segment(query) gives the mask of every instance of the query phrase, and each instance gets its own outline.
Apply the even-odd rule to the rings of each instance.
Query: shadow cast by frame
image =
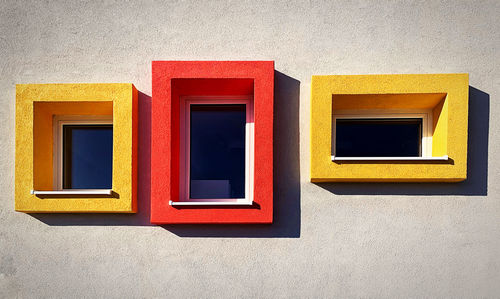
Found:
[[[299,105],[300,85],[299,81],[275,70],[274,99],[274,126],[273,130],[274,140],[273,153],[274,157],[273,168],[273,178],[274,182],[273,195],[274,201],[273,224],[267,225],[218,225],[214,224],[194,225],[164,225],[163,228],[181,237],[231,237],[254,238],[300,238],[301,215],[300,210],[299,117]],[[138,212],[134,214],[93,214],[89,213],[47,214],[29,214],[42,222],[54,226],[152,226],[150,222],[151,168],[151,97],[139,91],[138,189]]]
[[[274,182],[273,195],[274,201],[273,224],[186,224],[162,225],[163,228],[181,237],[206,237],[239,238],[299,238],[301,222],[300,201],[300,174],[299,151],[300,147],[299,134],[299,107],[300,81],[275,70],[274,89],[274,124],[273,133],[274,137],[273,154],[274,158],[273,165],[273,178]]]
[[[133,214],[101,213],[94,214],[94,213],[31,213],[30,215],[35,218],[46,224],[54,226],[151,226],[150,221],[150,206],[151,158],[151,96],[138,92],[138,114],[139,118],[138,131],[138,172],[137,176],[138,180],[137,195],[138,212]]]
[[[490,95],[469,85],[468,151],[467,156],[467,180],[456,183],[314,183],[322,188],[339,195],[435,195],[456,195],[487,196],[488,172],[488,150],[490,103]]]

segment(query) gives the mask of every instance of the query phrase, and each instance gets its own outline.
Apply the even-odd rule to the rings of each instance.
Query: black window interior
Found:
[[[244,104],[198,104],[191,105],[190,120],[190,198],[197,199],[212,199],[245,198],[245,141],[246,109]]]
[[[422,157],[422,118],[397,119],[385,118],[367,118],[365,119],[337,119],[335,133],[335,156],[342,157]]]

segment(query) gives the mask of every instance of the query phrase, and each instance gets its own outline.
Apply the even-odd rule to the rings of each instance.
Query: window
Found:
[[[468,74],[394,74],[392,75],[328,75],[312,76],[311,87],[311,133],[310,137],[311,169],[311,181],[316,183],[327,182],[454,182],[463,181],[467,176],[467,130],[468,108]]]
[[[334,112],[332,127],[332,160],[336,161],[347,160],[395,160],[431,158],[432,154],[432,111],[413,111],[409,112],[397,111],[348,111],[339,110]]]
[[[197,97],[193,98],[183,97],[181,101],[181,132],[180,165],[180,202],[170,202],[174,204],[252,204],[253,177],[251,167],[253,159],[253,119],[252,98],[233,95],[232,97]]]
[[[230,224],[273,223],[273,153],[274,61],[152,61],[151,154],[151,224]]]
[[[78,190],[87,189],[112,189],[112,183],[113,131],[112,116],[54,116],[54,154],[55,190],[63,190],[74,189]]]
[[[15,205],[16,211],[31,213],[135,213],[137,209],[137,160],[138,126],[138,91],[132,84],[122,83],[105,83],[75,84],[16,84],[16,138]]]

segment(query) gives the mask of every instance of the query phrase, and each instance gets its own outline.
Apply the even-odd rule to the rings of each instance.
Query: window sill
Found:
[[[247,202],[249,201],[243,202],[219,202],[215,201],[211,202],[210,201],[202,202],[198,202],[178,201],[169,201],[169,205],[174,206],[218,206],[222,205],[233,206],[249,206],[253,205],[253,201]]]
[[[445,156],[437,157],[339,157],[333,156],[331,157],[332,161],[445,161],[449,160],[449,158],[446,154]]]
[[[57,195],[55,196],[64,195],[102,195],[111,196],[113,191],[110,189],[87,189],[85,190],[82,189],[78,190],[67,190],[47,191],[43,191],[31,190],[31,194],[36,195],[43,195],[48,196]]]

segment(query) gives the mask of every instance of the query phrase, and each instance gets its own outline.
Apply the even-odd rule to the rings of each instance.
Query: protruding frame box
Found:
[[[133,84],[117,83],[113,84],[16,84],[16,154],[15,177],[15,211],[33,213],[63,213],[67,212],[90,213],[135,213],[137,209],[137,167],[138,93]],[[101,116],[112,115],[113,124],[112,190],[56,190],[54,180],[53,120],[55,115],[76,116]]]
[[[152,132],[151,165],[151,222],[157,224],[198,223],[272,223],[273,215],[273,125],[274,61],[153,61]],[[190,96],[214,98],[232,96],[250,96],[253,100],[254,133],[253,188],[253,201],[251,205],[224,204],[219,205],[209,204],[179,204],[180,196],[180,108],[181,98]]]
[[[409,74],[407,75],[329,75],[312,77],[311,98],[311,182],[458,182],[466,179],[467,175],[468,84],[468,74]],[[336,160],[332,153],[332,120],[336,112],[349,111],[353,113],[361,111],[366,115],[383,111],[387,113],[392,111],[419,112],[423,110],[429,111],[429,115],[432,120],[432,147],[430,156],[419,159],[343,159]]]

